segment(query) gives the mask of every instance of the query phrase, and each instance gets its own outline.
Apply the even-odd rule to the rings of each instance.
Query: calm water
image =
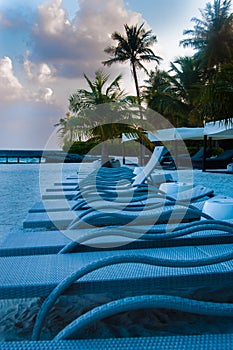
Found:
[[[30,208],[36,201],[40,201],[41,197],[41,193],[45,192],[45,187],[52,187],[53,183],[58,179],[65,178],[70,175],[77,175],[78,164],[65,164],[61,175],[61,165],[57,164],[44,164],[40,166],[39,164],[0,164],[0,181],[1,185],[0,190],[0,211],[1,215],[0,220],[0,240],[8,234],[12,232],[24,230],[22,228],[22,224]],[[42,187],[40,181],[44,182]]]

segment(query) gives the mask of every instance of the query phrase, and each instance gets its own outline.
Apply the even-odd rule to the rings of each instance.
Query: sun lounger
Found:
[[[193,350],[208,350],[206,349],[216,350],[231,349],[233,341],[233,334],[230,333],[226,334],[214,334],[192,335],[159,336],[153,337],[118,338],[102,339],[86,339],[72,340],[50,341],[30,341],[0,342],[0,350],[27,350],[31,349],[36,350],[92,350],[102,350],[106,349],[117,350],[121,349],[128,350],[140,350],[144,349],[157,350],[186,350],[184,349]]]
[[[1,243],[0,248],[0,257],[5,256],[27,255],[44,254],[55,254],[67,244],[71,241],[67,236],[58,230],[57,231],[49,231],[27,232],[20,232],[8,235],[5,240]]]
[[[92,201],[91,196],[89,202],[88,200],[89,205],[87,207],[84,200],[78,199],[80,200],[46,200],[39,202],[35,203],[28,213],[36,213],[43,212],[48,211],[46,212],[60,211],[75,210],[78,206],[78,208],[82,209],[82,203],[85,209],[90,206]],[[204,199],[205,197],[209,197],[213,196],[214,192],[213,190],[200,185],[196,185],[191,189],[185,191],[179,192],[178,197],[177,194],[172,194],[168,196],[166,194],[166,198],[170,200],[177,200],[177,198],[181,201],[187,201],[185,202],[192,201],[190,202],[196,201],[200,199]],[[161,195],[163,199],[165,194],[161,192],[157,192]],[[152,196],[149,202],[153,201],[153,194]],[[93,196],[93,200],[96,198]],[[144,196],[147,197],[147,195]]]
[[[42,199],[45,200],[49,199],[52,200],[54,199],[71,200],[74,198],[77,193],[76,189],[75,191],[62,191],[62,193],[46,193],[42,195]]]
[[[228,164],[232,162],[233,154],[233,150],[231,149],[229,150],[225,150],[223,153],[216,157],[206,158],[205,165],[206,169],[226,169]],[[198,169],[202,169],[203,164],[202,160],[194,160],[193,163],[193,167]]]
[[[46,192],[56,192],[55,196],[51,196],[51,193],[45,193],[41,198],[50,198],[52,199],[57,197],[62,199],[64,190],[67,197],[71,198],[73,195],[78,193],[80,186],[83,188],[88,188],[93,182],[97,182],[99,185],[103,186],[107,184],[111,184],[116,183],[121,180],[128,180],[132,181],[134,175],[132,170],[126,167],[122,167],[119,171],[103,170],[107,168],[101,168],[90,173],[85,178],[81,178],[77,177],[76,181],[74,183],[74,179],[66,180],[69,182],[65,182],[59,185],[59,183],[55,183],[55,186],[46,190]]]
[[[115,295],[125,295],[152,293],[166,294],[167,290],[176,290],[184,292],[186,288],[197,289],[201,287],[203,291],[209,288],[226,287],[232,288],[233,278],[233,255],[232,250],[233,244],[175,247],[151,249],[124,250],[63,254],[26,256],[0,257],[1,270],[0,281],[0,299],[22,298],[46,296],[60,283],[66,278],[65,286],[76,281],[68,292],[75,293],[99,293],[114,292]]]
[[[158,164],[159,160],[164,148],[163,146],[159,146],[155,147],[153,152],[149,161],[143,170],[132,179],[132,184],[126,183],[126,186],[123,186],[122,190],[132,189],[132,187],[137,187],[143,184],[145,181],[151,174],[157,164]],[[42,195],[42,199],[74,199],[75,195],[78,195],[80,186],[78,186],[77,189],[77,193],[74,192],[76,191],[63,191],[62,189],[61,193],[48,193]],[[82,186],[84,183],[83,192],[85,189],[90,192],[92,190],[98,188],[98,179],[96,185],[91,184],[87,186],[88,181],[87,183],[84,179],[81,183]],[[105,177],[106,179],[106,174],[109,174],[108,171],[104,171],[101,167],[101,172],[105,172]],[[103,183],[101,181],[100,184],[100,189],[104,189]],[[110,181],[107,182],[108,186],[111,182],[111,178],[110,176]],[[119,178],[117,174],[116,178],[119,182]],[[93,177],[89,177],[91,178],[93,183],[93,181]],[[95,178],[94,178],[95,181],[97,179]]]
[[[56,340],[69,338],[77,329],[80,330],[91,322],[113,314],[127,310],[143,308],[150,307],[148,308],[159,307],[180,310],[188,312],[218,316],[232,316],[232,304],[223,304],[204,302],[187,299],[181,297],[164,295],[166,292],[166,285],[164,289],[163,275],[162,279],[162,283],[159,288],[154,288],[154,290],[159,289],[164,291],[161,295],[151,295],[150,289],[151,288],[150,284],[153,284],[152,280],[146,284],[146,290],[150,295],[139,295],[135,297],[136,289],[133,290],[133,296],[122,299],[100,306],[77,319],[57,335],[55,339]],[[174,264],[178,266],[190,266],[191,276],[192,281],[191,284],[188,275],[184,274],[184,279],[186,282],[181,285],[181,281],[179,281],[180,274],[172,284],[172,277],[169,284],[172,289],[182,288],[180,290],[182,294],[186,285],[187,288],[194,287],[200,287],[201,280],[203,280],[203,276],[200,268],[208,266],[206,273],[206,279],[204,284],[208,294],[208,284],[215,288],[217,282],[226,283],[232,285],[232,277],[223,267],[224,263],[229,270],[229,262],[226,258],[214,259],[211,256],[220,250],[215,247],[205,250],[205,246],[200,248],[201,255],[194,254],[197,258],[202,260],[200,265],[197,260],[187,262],[186,258],[190,253],[194,253],[194,251],[181,252],[180,256],[176,253],[174,258],[171,250],[171,260],[167,259],[168,265],[171,266]],[[80,276],[82,279],[81,285],[86,283],[86,275],[90,276],[91,271],[98,271],[100,267],[104,267],[103,275],[106,271],[106,266],[111,266],[112,269],[116,265],[118,273],[120,267],[122,267],[121,272],[125,273],[129,272],[126,265],[130,263],[138,265],[142,263],[146,266],[153,266],[155,265],[166,266],[166,262],[164,261],[164,257],[159,256],[158,261],[152,261],[156,258],[151,258],[151,255],[144,254],[143,256],[135,256],[127,255],[123,258],[118,256],[108,258],[108,257],[101,261],[96,262],[84,267],[84,268],[63,281],[56,288],[49,297],[45,304],[45,308],[42,309],[39,319],[41,319],[43,324],[43,319],[47,312],[47,307],[49,308],[60,294],[64,292],[64,287],[68,289],[76,280],[80,281]],[[217,341],[217,344],[220,345],[219,341],[224,339],[224,335],[215,336],[212,340],[212,335],[195,337],[193,336],[162,337],[163,341],[165,339],[161,345],[170,344],[174,346],[174,342],[166,341],[166,339],[172,338],[173,340],[177,340],[180,348],[181,343],[197,345],[197,343],[200,339],[201,344],[208,342],[208,347],[211,343],[211,340]],[[37,342],[24,342],[20,345],[24,344],[22,349],[27,349],[31,346],[35,349],[42,343]],[[0,343],[0,348],[4,349],[4,345],[7,345],[6,349],[15,349],[19,344],[18,342],[12,342],[8,344]],[[37,322],[33,338],[36,339],[40,331],[41,324]],[[56,342],[56,345],[74,346],[77,343],[74,341],[70,343],[66,341],[62,343]],[[144,338],[134,339],[136,342],[135,346],[143,344],[143,349],[145,345]],[[157,281],[161,282],[161,275],[157,269],[158,275],[152,278]],[[140,285],[141,279],[146,283],[146,276],[143,275],[144,276],[137,280]],[[160,338],[153,337],[153,344],[157,346],[158,345],[157,340]],[[50,346],[54,342],[43,342],[45,346]],[[184,259],[180,261],[173,261],[178,256]],[[225,274],[231,277],[231,279],[226,282]],[[216,263],[219,263],[220,261],[225,262],[219,264],[222,266],[216,268]],[[210,256],[203,261],[203,252],[205,256]],[[103,282],[106,286],[106,280],[112,276],[107,275],[107,279]],[[195,264],[203,267],[191,267]],[[215,272],[211,270],[211,266],[214,267]],[[183,272],[188,268],[186,267],[182,268]],[[199,270],[199,272],[194,273],[194,269]],[[76,288],[72,290],[70,288],[69,292],[75,291]],[[228,255],[232,258],[233,254],[229,253]],[[128,338],[129,341],[132,347],[131,339]],[[100,278],[100,274],[98,274],[96,278]],[[222,274],[218,271],[223,269]],[[120,291],[113,289],[116,293]],[[231,250],[226,250],[227,254]],[[9,263],[9,258],[5,258]],[[120,283],[122,288],[124,283]],[[3,266],[7,267],[7,263]],[[181,267],[177,267],[178,271]],[[123,279],[121,275],[119,279]],[[101,341],[102,347],[104,343]],[[224,346],[222,342],[220,346]],[[218,280],[215,279],[217,275]],[[116,344],[119,346],[120,342]],[[201,285],[203,289],[203,283]],[[75,283],[75,288],[77,284]],[[227,335],[228,340],[229,335]]]
[[[25,228],[36,228],[43,227],[48,229],[53,228],[64,229],[68,227],[74,220],[79,220],[82,210],[76,210],[80,207],[80,203],[83,203],[86,209],[85,202],[80,201],[76,203],[77,204],[71,208],[73,209],[77,209],[69,211],[69,200],[66,205],[63,201],[63,207],[68,209],[63,211],[61,207],[57,206],[56,210],[49,210],[46,213],[41,206],[33,208],[28,214],[23,224]],[[206,188],[202,186],[196,186],[195,188],[190,190],[184,191],[179,193],[179,195],[169,196],[168,198],[173,201],[178,198],[181,202],[188,201],[193,199],[195,200],[209,196],[213,194],[213,190]],[[108,219],[105,214],[105,216],[102,221],[97,225],[104,225],[104,226],[113,224],[109,220],[114,220],[113,215],[116,208],[114,203],[104,201],[102,206],[100,201],[99,209],[100,209],[107,205],[109,208],[109,212]],[[165,197],[161,195],[161,199],[155,196],[154,198],[152,197],[147,203],[147,207],[149,203],[159,203],[165,199]],[[121,220],[119,224],[124,224],[126,217],[126,213],[122,213],[123,216],[119,219]],[[200,216],[196,215],[190,211],[189,219],[199,218]],[[155,223],[159,214],[159,216],[163,213],[159,212],[154,213]],[[94,220],[94,214],[92,212],[92,219],[89,213],[88,221]],[[95,205],[94,207],[97,211],[99,207]],[[151,212],[150,218],[152,218],[153,212]],[[165,216],[159,220],[165,220]],[[95,225],[95,222],[93,221],[91,225]],[[55,207],[52,204],[52,209]],[[149,207],[148,207],[148,209],[154,209]],[[112,207],[112,213],[110,212]],[[85,208],[85,214],[87,211]],[[138,216],[138,213],[134,214]],[[143,205],[145,202],[142,202]]]
[[[127,209],[127,204],[122,205],[111,203],[105,201],[104,204],[87,210],[81,210],[58,212],[60,211],[49,212],[29,213],[26,218],[23,224],[25,228],[53,228],[64,229],[68,227],[73,229],[80,228],[86,228],[86,224],[93,226],[101,226],[118,225],[123,226],[128,224],[135,225],[162,223],[168,222],[170,220],[174,222],[189,220],[197,220],[204,214],[195,208],[190,208],[184,204],[179,204],[172,202],[165,202],[158,197],[157,202],[151,205],[149,204],[144,207],[144,203],[140,206]]]
[[[111,249],[111,250],[124,249],[138,249],[174,246],[193,245],[212,244],[233,243],[233,224],[228,223],[215,220],[206,220],[205,222],[201,221],[190,224],[180,224],[176,226],[170,225],[157,225],[153,227],[141,226],[136,227],[129,226],[125,229],[120,229],[112,227],[85,229],[71,232],[65,231],[45,231],[17,233],[8,236],[1,245],[0,250],[0,256],[8,256],[44,254],[55,254],[63,249],[63,252],[82,252]]]
[[[201,148],[192,156],[191,157],[192,164],[199,162],[202,164],[203,160],[204,150],[204,148]],[[182,155],[178,155],[178,164],[182,166],[186,166],[188,165],[190,160],[190,156],[187,154],[180,154]],[[212,149],[208,148],[206,150],[206,155],[207,157],[211,157],[211,150]]]

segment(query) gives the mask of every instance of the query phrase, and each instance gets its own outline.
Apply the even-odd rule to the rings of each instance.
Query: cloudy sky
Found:
[[[151,29],[157,36],[158,43],[154,46],[154,52],[163,58],[161,67],[167,69],[170,63],[176,56],[193,53],[190,49],[184,49],[178,45],[183,36],[183,29],[192,28],[191,18],[195,16],[200,17],[199,9],[205,7],[207,0],[62,0],[0,0],[0,119],[1,123],[0,134],[0,149],[43,149],[55,129],[54,125],[68,110],[68,96],[79,88],[88,88],[83,78],[83,72],[92,78],[95,71],[102,66],[101,62],[107,58],[103,48],[113,43],[111,39],[111,33],[115,31],[123,32],[123,25],[126,23],[130,25],[144,22],[147,29]],[[124,78],[122,87],[126,92],[135,94],[133,82],[128,64],[103,69],[114,77],[121,72]],[[58,144],[53,144],[54,148],[59,148]],[[144,82],[142,75],[140,83]]]

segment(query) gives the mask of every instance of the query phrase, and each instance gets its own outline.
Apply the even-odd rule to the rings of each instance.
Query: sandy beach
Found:
[[[91,329],[81,336],[91,338],[98,337],[148,336],[156,334],[160,335],[183,334],[191,334],[227,332],[233,331],[233,320],[226,318],[220,318],[202,317],[170,310],[151,310],[149,311],[137,311],[122,314],[101,322]],[[1,164],[0,210],[2,214],[0,221],[0,243],[9,235],[24,231],[22,224],[31,206],[41,198],[41,189],[39,181],[40,169],[38,164]],[[17,340],[30,339],[33,324],[42,300],[37,298],[24,300],[8,300],[0,301],[0,340]],[[68,304],[66,297],[60,298],[49,317],[46,327],[43,332],[43,339],[51,339],[54,335],[64,324],[64,318],[68,322],[93,306],[112,299],[111,293],[97,297],[93,295],[69,297]],[[233,197],[233,175],[211,173],[194,170],[193,175],[195,184],[200,184],[214,189],[215,194],[223,194]],[[60,167],[56,164],[47,164],[44,168],[44,186],[51,187],[53,178],[60,175]],[[229,302],[233,302],[233,291],[221,289],[221,293],[214,290],[210,291],[210,298]],[[62,175],[64,179],[69,175],[76,175],[78,164],[65,164]],[[192,291],[191,295],[199,298],[203,297],[201,291]]]

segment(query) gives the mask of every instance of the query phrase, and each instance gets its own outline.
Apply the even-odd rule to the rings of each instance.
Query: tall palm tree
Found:
[[[129,27],[126,23],[124,26],[125,32],[125,36],[115,31],[112,35],[112,39],[117,42],[117,46],[111,46],[107,47],[104,51],[112,57],[102,63],[105,65],[110,66],[114,63],[122,63],[129,62],[131,67],[136,89],[136,92],[139,105],[140,103],[140,92],[137,74],[137,69],[143,69],[147,73],[148,73],[145,67],[142,62],[146,62],[155,61],[159,63],[161,59],[160,57],[155,55],[151,48],[151,46],[157,42],[156,36],[152,34],[152,30],[146,31],[143,27],[144,23],[139,26],[137,25]]]
[[[231,0],[214,0],[214,4],[207,3],[204,10],[200,10],[202,19],[192,18],[192,20],[195,24],[193,29],[184,31],[184,35],[190,36],[179,43],[185,47],[190,46],[197,50],[197,57],[201,60],[203,67],[207,70],[225,63],[229,63],[233,58],[233,14],[230,13],[231,7]]]
[[[201,66],[203,70],[203,82],[200,88],[200,100],[199,98],[200,114],[203,119],[209,120],[225,119],[227,121],[232,114],[232,82],[229,77],[232,73],[233,49],[233,15],[231,12],[231,0],[214,0],[213,4],[207,3],[205,9],[201,11],[202,19],[193,18],[192,20],[195,24],[194,29],[184,31],[184,34],[190,37],[181,41],[182,46],[190,46],[197,50],[196,56],[200,61]]]

